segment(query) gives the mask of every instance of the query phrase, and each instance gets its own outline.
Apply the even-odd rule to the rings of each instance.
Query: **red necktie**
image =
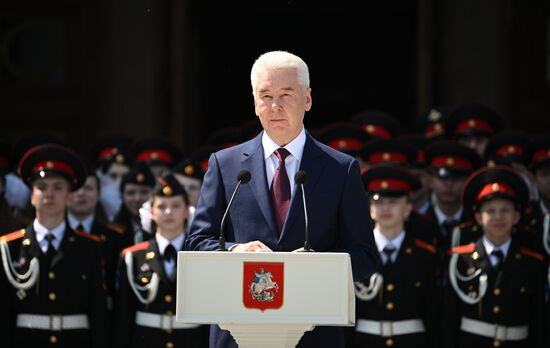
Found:
[[[290,154],[289,151],[283,148],[279,148],[274,153],[279,160],[278,167],[273,178],[270,192],[271,194],[275,217],[276,222],[279,234],[281,233],[287,214],[290,202],[291,196],[290,184],[285,165],[285,158]]]

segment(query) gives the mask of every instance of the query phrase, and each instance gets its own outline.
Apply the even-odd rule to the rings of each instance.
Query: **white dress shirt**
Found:
[[[401,231],[394,239],[388,240],[376,227],[373,231],[376,245],[383,262],[385,264],[387,260],[387,255],[383,251],[385,247],[390,243],[395,249],[391,256],[392,262],[395,262],[400,248],[405,237],[405,231]]]
[[[52,233],[56,237],[52,240],[52,244],[55,249],[58,250],[61,242],[63,238],[66,226],[65,221],[62,221],[59,225],[54,228],[50,230],[45,227],[39,223],[36,218],[33,223],[33,227],[35,231],[37,241],[42,251],[46,254],[48,247],[48,242],[45,237],[48,233]]]
[[[75,230],[79,224],[81,224],[85,232],[91,233],[93,221],[94,219],[94,214],[92,214],[87,217],[83,220],[81,221],[79,220],[70,213],[67,214],[69,224],[72,229]]]
[[[499,246],[494,245],[491,241],[484,236],[482,240],[484,247],[492,265],[494,267],[498,261],[497,257],[490,254],[495,250],[500,250],[502,251],[504,256],[502,261],[507,258],[506,257],[511,243],[511,238],[509,238],[506,242]]]
[[[434,211],[438,221],[438,223],[441,227],[445,221],[450,220],[454,220],[458,222],[460,222],[463,210],[462,206],[453,216],[448,216],[444,213],[440,209],[437,204],[434,204]]]
[[[302,156],[306,140],[305,128],[303,128],[299,135],[284,147],[291,154],[285,158],[285,167],[290,182],[291,196],[293,196],[295,191],[294,176],[299,169]],[[262,146],[263,146],[267,180],[268,186],[270,188],[276,171],[278,167],[279,160],[274,153],[280,146],[275,143],[264,130],[262,137]]]
[[[177,237],[171,241],[162,236],[160,233],[156,233],[155,238],[161,255],[164,255],[164,252],[167,246],[170,244],[175,248],[176,252],[181,251],[183,246],[184,240],[184,234],[182,233]],[[164,267],[166,275],[170,276],[172,273],[176,264],[177,263],[173,260],[168,261],[164,260]]]

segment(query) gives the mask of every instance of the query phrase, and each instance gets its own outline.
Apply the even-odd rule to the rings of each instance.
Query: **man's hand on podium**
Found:
[[[232,248],[230,248],[230,251],[235,252],[271,252],[272,250],[260,241],[253,241],[243,244],[237,244]]]

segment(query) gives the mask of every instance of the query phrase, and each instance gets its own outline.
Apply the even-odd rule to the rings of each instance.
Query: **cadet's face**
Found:
[[[445,204],[460,204],[460,199],[461,191],[465,182],[468,177],[462,176],[453,176],[446,178],[440,178],[436,176],[431,175],[429,180],[431,189],[435,194],[438,201]]]
[[[546,201],[550,200],[550,167],[545,167],[536,171],[535,176],[535,182],[540,195]]]
[[[117,163],[112,163],[114,164],[111,164],[106,174],[111,177],[114,181],[121,182],[123,177],[130,171],[129,167],[125,165]]]
[[[519,221],[520,215],[516,209],[514,203],[508,200],[502,199],[492,199],[482,204],[479,210],[480,211],[475,214],[476,222],[484,228],[484,232],[490,239],[497,238],[502,239],[510,234],[514,225]]]
[[[47,177],[38,179],[33,182],[33,185],[30,199],[32,204],[39,214],[49,216],[57,215],[64,213],[68,203],[70,191],[69,186],[69,182],[64,178],[52,176],[54,177]]]
[[[400,197],[381,197],[377,200],[370,199],[370,210],[371,218],[382,228],[396,228],[403,224],[408,217],[412,209],[412,205],[408,202],[407,197],[404,196]]]
[[[168,197],[161,197],[155,196],[151,208],[152,218],[160,229],[175,231],[182,231],[183,229],[185,219],[188,217],[188,208],[182,196]]]
[[[139,210],[145,201],[149,198],[152,191],[150,187],[142,185],[138,185],[130,183],[125,185],[122,197],[123,202],[130,212],[132,214],[135,216],[139,216]]]
[[[296,69],[286,68],[284,69],[265,69],[259,72],[257,83],[254,93],[255,113],[259,118],[263,128],[270,137],[280,146],[284,146],[294,139],[302,131],[305,112],[310,110],[312,104],[311,93],[311,89],[303,86],[299,84]]]
[[[485,151],[485,150],[490,139],[489,137],[475,136],[470,136],[472,137],[467,137],[459,138],[457,141],[458,143],[466,146],[474,150],[483,158]]]
[[[69,211],[73,212],[77,214],[83,214],[88,215],[94,212],[97,203],[99,199],[99,195],[97,179],[92,176],[88,176],[86,180],[84,185],[79,189],[71,194],[71,199],[69,205]]]
[[[195,206],[196,208],[199,199],[201,186],[202,182],[198,179],[185,176],[178,174],[174,174],[178,181],[183,186],[189,197],[189,201],[191,206]]]

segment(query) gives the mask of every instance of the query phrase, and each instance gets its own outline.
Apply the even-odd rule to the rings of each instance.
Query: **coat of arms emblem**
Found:
[[[267,309],[277,309],[281,307],[283,303],[284,277],[284,263],[274,262],[244,262],[243,289],[243,301],[246,308],[256,308],[263,311]]]

